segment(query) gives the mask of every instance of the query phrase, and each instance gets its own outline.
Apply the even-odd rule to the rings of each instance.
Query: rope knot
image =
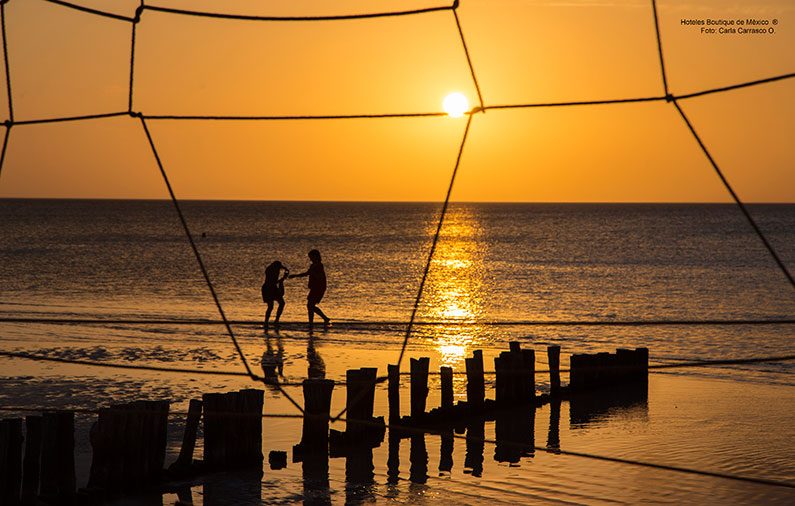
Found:
[[[459,0],[454,0],[454,1],[452,5],[452,9],[457,9],[459,6]]]
[[[665,101],[670,103],[674,101],[674,97],[671,93],[665,95]]]
[[[128,114],[133,118],[142,118],[142,114],[141,112],[129,111]]]
[[[10,129],[13,125],[14,124],[12,120],[10,119],[6,119],[3,124],[6,128]],[[5,3],[9,0],[6,0],[1,3],[3,4]]]
[[[136,8],[133,20],[133,23],[136,24],[140,22],[142,14],[146,7],[142,4]]]

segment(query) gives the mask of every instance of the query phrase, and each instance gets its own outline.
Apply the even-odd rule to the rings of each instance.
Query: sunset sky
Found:
[[[383,19],[285,23],[206,19],[146,11],[137,29],[134,110],[151,115],[274,115],[439,112],[445,95],[460,90],[475,106],[477,97],[451,11]],[[442,200],[467,119],[433,118],[313,121],[225,122],[148,120],[156,144],[179,198],[297,200]],[[474,116],[452,199],[462,201],[599,202],[729,202],[729,197],[671,103],[652,103],[490,111]],[[659,96],[663,91],[650,1],[552,0],[463,0],[458,12],[486,105]],[[5,8],[15,120],[127,111],[131,25],[36,0],[12,0]],[[167,198],[166,191],[138,119],[124,117],[58,124],[13,126],[0,183],[0,197]],[[790,0],[761,0],[753,2],[658,1],[664,53],[671,93],[682,94],[795,72],[795,4]],[[742,199],[757,202],[795,202],[795,78],[680,102]],[[267,15],[310,15],[381,11],[445,5],[446,1],[308,1],[292,2],[160,0],[152,4],[193,9]],[[774,35],[702,35],[697,27],[680,25],[680,19],[743,18],[777,19]],[[77,3],[132,16],[138,1],[72,0]],[[0,92],[0,109],[7,118],[7,98]]]

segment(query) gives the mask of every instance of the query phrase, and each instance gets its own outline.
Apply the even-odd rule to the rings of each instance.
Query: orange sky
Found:
[[[477,99],[451,11],[389,19],[324,22],[281,23],[199,19],[146,11],[137,29],[134,108],[147,114],[326,114],[440,111],[443,97],[452,90],[464,92],[473,104]],[[307,200],[443,200],[466,119],[441,118],[257,122],[149,121],[150,128],[179,198]],[[475,116],[452,199],[465,201],[728,201],[728,196],[672,105],[663,103],[493,111]],[[663,94],[650,1],[462,1],[459,13],[486,105],[653,96]],[[127,110],[130,24],[84,14],[38,0],[12,0],[5,8],[15,120]],[[122,117],[62,124],[14,126],[0,182],[0,197],[166,198],[165,190],[138,119]],[[760,0],[747,7],[712,1],[658,1],[669,84],[673,93],[686,93],[795,71],[795,5],[789,0]],[[795,79],[683,101],[682,105],[742,199],[749,201],[795,202]],[[222,2],[225,12],[278,15],[333,14],[437,6],[445,1],[241,2]],[[680,18],[750,18],[778,19],[775,35],[701,35],[697,27],[681,26]],[[138,1],[73,0],[80,3],[131,16]],[[159,5],[218,11],[219,1],[160,1]],[[0,110],[8,110],[4,95]]]

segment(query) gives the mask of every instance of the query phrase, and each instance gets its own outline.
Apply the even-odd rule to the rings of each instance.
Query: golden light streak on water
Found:
[[[480,223],[476,213],[469,209],[452,207],[449,212],[435,253],[424,294],[420,315],[420,319],[451,322],[450,326],[443,326],[435,328],[433,337],[441,357],[442,364],[460,368],[463,364],[464,359],[479,342],[475,328],[467,326],[463,327],[452,323],[475,323],[483,313],[484,266],[484,255],[487,245],[484,241]]]

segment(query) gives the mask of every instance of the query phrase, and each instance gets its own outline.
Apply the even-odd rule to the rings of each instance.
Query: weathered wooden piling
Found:
[[[412,418],[422,417],[425,413],[428,391],[429,357],[422,357],[417,359],[414,358],[410,359],[410,414]]]
[[[626,381],[633,377],[634,364],[633,363],[635,354],[633,350],[620,348],[616,350],[616,356],[615,363],[617,379],[620,381]]]
[[[127,491],[138,491],[156,487],[161,481],[166,449],[169,401],[136,401],[131,403],[115,405],[100,409],[98,419],[91,429],[90,438],[93,451],[87,493],[102,491],[112,493]]]
[[[504,352],[494,359],[495,367],[495,401],[502,406],[527,403],[532,401],[535,394],[534,371],[534,350],[522,350],[518,342],[510,342],[510,351]]]
[[[647,380],[648,370],[648,348],[637,348],[633,350],[618,348],[614,354],[604,352],[593,354],[576,354],[571,356],[570,377],[570,390],[575,391],[583,391],[608,386],[635,383]]]
[[[302,384],[304,396],[304,413],[301,442],[294,449],[294,453],[297,449],[302,455],[315,452],[328,453],[330,410],[334,381],[326,379],[305,379]]]
[[[389,413],[388,418],[390,423],[394,423],[400,419],[400,373],[398,365],[387,365],[388,379],[388,395]]]
[[[369,423],[373,418],[374,399],[377,368],[361,368],[346,370],[346,411],[347,415],[346,428],[346,434],[350,436],[368,431]]]
[[[18,505],[20,501],[20,496],[22,476],[22,452],[23,442],[21,417],[9,419],[0,420],[0,504]]]
[[[42,446],[42,417],[39,415],[27,415],[25,421],[26,430],[25,439],[25,450],[23,464],[23,477],[21,495],[21,502],[25,505],[31,505],[35,504],[39,488],[40,467]]]
[[[261,390],[247,389],[236,392],[204,394],[202,399],[204,411],[204,465],[212,470],[258,467],[263,463],[262,444],[262,412],[264,392]]]
[[[638,368],[639,366],[638,377],[640,379],[646,381],[648,377],[648,373],[649,351],[645,346],[640,348],[636,348],[635,351],[637,358]]]
[[[42,419],[42,451],[40,471],[40,497],[46,501],[55,502],[65,502],[75,495],[76,487],[76,482],[74,452],[74,411],[54,411],[44,413]]]
[[[329,433],[330,448],[331,456],[347,455],[359,448],[367,447],[372,448],[380,444],[383,439],[385,431],[384,417],[373,417],[375,390],[377,379],[377,367],[346,370],[346,427],[344,432],[337,431],[332,429]]]
[[[467,382],[467,402],[470,408],[474,411],[478,411],[482,409],[485,398],[485,386],[483,362],[482,350],[473,350],[473,357],[465,359]]]
[[[202,413],[202,401],[197,399],[191,399],[185,424],[182,444],[179,455],[176,461],[169,466],[169,471],[179,474],[187,472],[193,463],[193,456],[197,437],[197,433]]]
[[[452,367],[446,366],[441,366],[440,371],[441,397],[441,407],[444,409],[451,409],[454,403],[453,398],[453,371]]]
[[[560,346],[556,345],[547,346],[547,352],[549,368],[550,382],[550,395],[556,397],[560,395]]]

